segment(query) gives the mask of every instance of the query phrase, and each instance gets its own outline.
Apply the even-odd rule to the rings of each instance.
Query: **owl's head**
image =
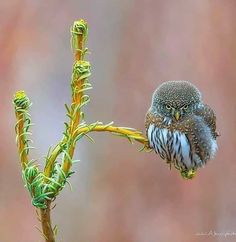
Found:
[[[164,117],[166,117],[176,121],[180,120],[186,116],[194,112],[194,111],[201,103],[201,94],[197,88],[188,81],[168,81],[161,84],[155,91],[152,98],[152,104],[150,109],[154,114],[158,114]]]

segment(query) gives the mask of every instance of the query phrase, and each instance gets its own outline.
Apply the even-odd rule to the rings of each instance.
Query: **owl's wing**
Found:
[[[173,130],[177,130],[184,133],[187,137],[189,141],[189,143],[191,147],[191,154],[193,157],[193,161],[197,163],[206,163],[206,161],[213,157],[214,157],[217,147],[216,141],[213,133],[214,131],[216,136],[215,128],[212,126],[207,126],[210,124],[206,122],[210,122],[210,116],[208,121],[206,121],[203,117],[204,116],[196,115],[192,115],[192,116],[185,119],[182,122],[173,124],[172,127]]]
[[[213,137],[215,138],[220,135],[216,132],[216,117],[214,112],[207,104],[203,104],[200,108],[196,109],[197,110],[193,113],[196,115],[201,117],[206,123],[211,130]]]
[[[201,118],[194,115],[192,117],[183,121],[180,126],[179,130],[184,133],[187,137],[190,143],[192,156],[195,154],[200,158],[200,163],[205,161],[209,157],[208,150],[209,149],[205,149],[206,145],[207,147],[209,142],[210,143],[206,137],[201,137],[204,136],[199,134],[204,133],[204,127],[203,122],[202,118]],[[191,160],[197,160],[197,158],[193,159]],[[174,128],[178,130],[178,127]]]

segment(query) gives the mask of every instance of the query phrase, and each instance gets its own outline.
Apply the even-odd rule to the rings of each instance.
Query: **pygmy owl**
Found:
[[[216,118],[212,109],[207,105],[202,102],[201,94],[197,88],[188,81],[167,81],[160,85],[153,94],[151,106],[146,116],[145,126],[150,148],[154,149],[167,163],[172,164],[178,169],[185,178],[192,178],[192,174],[194,174],[197,168],[205,165],[207,161],[215,155],[217,149],[216,136],[217,138],[216,125]]]

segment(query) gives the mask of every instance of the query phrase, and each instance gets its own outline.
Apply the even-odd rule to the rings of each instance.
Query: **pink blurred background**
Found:
[[[201,0],[197,1],[126,0],[62,1],[11,0],[0,2],[0,93],[1,97],[0,112],[0,149],[1,153],[0,172],[0,242],[29,242],[42,241],[39,233],[35,227],[39,225],[27,191],[23,186],[19,161],[16,148],[14,128],[15,120],[13,107],[11,102],[14,92],[19,89],[25,89],[33,103],[31,113],[34,124],[33,131],[34,146],[38,148],[33,152],[33,156],[42,160],[50,145],[54,144],[61,138],[65,116],[64,103],[70,103],[70,88],[69,84],[73,59],[70,48],[70,36],[69,29],[74,20],[84,18],[89,22],[89,59],[92,65],[92,73],[91,82],[94,88],[90,93],[91,103],[86,107],[87,121],[91,122],[99,120],[106,122],[114,121],[119,126],[130,126],[144,131],[144,116],[150,104],[152,92],[163,80],[178,79],[190,80],[201,90],[204,100],[216,111],[218,131],[222,134],[218,141],[219,149],[216,159],[199,171],[196,178],[191,181],[184,181],[175,170],[169,170],[167,165],[154,153],[138,153],[139,145],[131,145],[125,140],[106,134],[94,134],[95,145],[85,140],[78,144],[78,152],[75,158],[81,160],[74,168],[76,173],[71,180],[73,191],[67,186],[55,201],[57,205],[53,212],[53,222],[59,226],[58,241],[74,242],[162,242],[235,241],[236,235],[224,237],[225,232],[236,232],[236,194],[235,187],[236,173],[235,160],[236,134],[235,130],[236,124],[236,2],[232,0],[222,1]],[[222,235],[211,236],[214,231]],[[209,233],[209,235],[199,235],[199,233]]]

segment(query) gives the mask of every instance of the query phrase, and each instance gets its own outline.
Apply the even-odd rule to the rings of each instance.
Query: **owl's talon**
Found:
[[[187,180],[192,179],[194,178],[196,174],[196,170],[192,169],[188,170],[184,170],[180,171],[182,177]]]

